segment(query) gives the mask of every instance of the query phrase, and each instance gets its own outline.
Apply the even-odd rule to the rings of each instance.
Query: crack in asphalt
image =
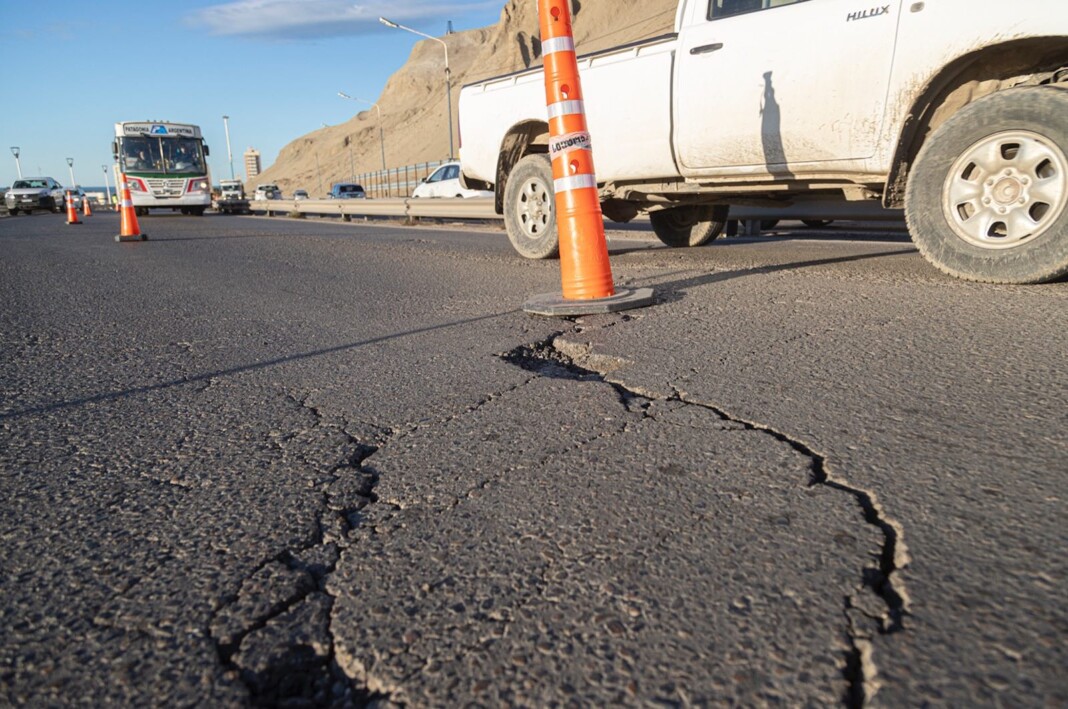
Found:
[[[345,437],[345,457],[326,469],[314,529],[297,547],[284,550],[259,564],[243,578],[237,591],[224,599],[208,621],[208,635],[213,640],[221,665],[247,688],[252,706],[350,707],[389,703],[389,696],[367,690],[349,675],[337,657],[331,618],[335,599],[328,590],[326,579],[335,569],[350,532],[358,525],[358,512],[376,500],[373,490],[379,478],[363,464],[380,447],[364,443],[341,426],[328,422],[321,411],[304,400],[287,394],[287,400],[313,415],[312,429],[329,428]],[[356,489],[334,494],[332,487],[347,475],[358,475]],[[319,468],[298,451],[295,456],[303,466]],[[283,454],[288,453],[284,444],[274,441]],[[270,632],[275,624],[283,628],[281,633]],[[267,595],[267,607],[257,607]],[[245,596],[245,584],[253,584]],[[256,583],[263,583],[267,588],[255,588]]]
[[[863,617],[878,621],[877,631],[882,634],[893,634],[905,630],[904,619],[909,613],[909,597],[898,572],[908,565],[909,559],[900,524],[887,515],[875,493],[835,478],[830,472],[826,458],[807,444],[767,425],[744,419],[714,405],[693,400],[673,386],[673,396],[665,397],[632,389],[619,382],[608,379],[608,374],[619,366],[620,359],[590,354],[590,348],[562,341],[559,332],[538,343],[522,346],[502,356],[507,362],[544,376],[603,382],[613,387],[629,411],[636,401],[673,401],[706,409],[725,422],[739,425],[745,430],[763,433],[788,446],[810,461],[811,477],[810,486],[824,486],[851,496],[860,508],[866,523],[878,528],[884,540],[877,565],[863,568],[861,588],[878,597],[885,610],[878,614],[865,611],[863,601],[853,593],[842,600],[848,648],[843,675],[848,687],[842,702],[850,707],[862,707],[872,699],[879,688],[878,669],[874,659],[870,631],[861,626]],[[651,417],[646,404],[641,406],[644,418]]]
[[[276,441],[282,454],[293,454],[301,464],[326,473],[314,530],[297,548],[285,550],[262,562],[243,579],[240,588],[220,605],[209,622],[209,636],[214,640],[221,664],[248,688],[251,704],[258,706],[297,705],[315,707],[392,705],[395,697],[386,690],[374,692],[337,656],[333,627],[334,597],[328,592],[327,577],[334,571],[350,534],[358,525],[364,533],[377,533],[371,524],[362,524],[360,513],[367,505],[380,502],[374,492],[379,475],[364,463],[388,441],[433,424],[418,423],[402,431],[392,430],[378,446],[365,443],[342,426],[332,422],[305,398],[286,397],[314,418],[309,430],[324,428],[346,438],[346,458],[324,470],[298,451]],[[598,434],[597,439],[624,434],[641,420],[656,417],[650,410],[654,400],[704,408],[726,422],[773,437],[810,461],[811,486],[822,485],[850,495],[862,510],[865,522],[878,528],[884,539],[877,566],[864,568],[862,589],[877,596],[886,609],[881,613],[866,612],[863,600],[852,593],[843,598],[844,633],[848,648],[842,673],[848,687],[842,702],[851,707],[863,707],[879,689],[878,672],[873,656],[869,619],[877,620],[879,633],[889,634],[904,630],[904,619],[908,612],[908,596],[897,572],[909,562],[899,525],[887,516],[874,493],[836,479],[828,469],[826,458],[803,442],[763,424],[746,420],[710,404],[693,400],[678,388],[668,397],[633,389],[607,376],[624,362],[560,341],[560,332],[545,340],[498,355],[500,359],[535,375],[506,391],[491,394],[442,421],[447,422],[477,410],[501,396],[521,388],[541,377],[602,383],[612,386],[625,410],[638,416],[625,422],[620,429]],[[293,584],[267,608],[235,619],[240,627],[227,633],[227,614],[241,605],[245,584],[274,571]],[[270,650],[271,664],[255,666],[254,650],[245,658],[247,641],[288,620],[298,632],[282,633]],[[356,503],[334,500],[330,489],[345,473],[363,476]],[[482,480],[457,498],[456,504],[494,481]],[[307,642],[308,626],[322,634],[323,643]],[[317,565],[307,561],[308,556],[326,553],[329,562]],[[503,633],[515,618],[502,617],[496,623]],[[302,611],[312,612],[311,618],[300,616]],[[324,611],[315,616],[315,606]]]
[[[789,446],[810,461],[812,477],[809,486],[823,486],[851,495],[862,510],[865,522],[879,529],[884,539],[877,567],[868,566],[863,569],[863,587],[880,599],[886,608],[875,620],[879,621],[878,633],[891,634],[904,630],[904,619],[908,614],[909,599],[902,580],[896,573],[908,564],[908,555],[899,523],[887,516],[875,493],[834,478],[829,471],[826,458],[803,442],[769,426],[738,417],[717,406],[689,400],[685,393],[675,388],[674,398],[684,403],[707,409],[723,420],[741,425],[747,430],[762,432]],[[862,602],[854,595],[848,595],[843,602],[850,651],[847,655],[844,675],[850,685],[844,702],[851,707],[861,707],[871,700],[879,689],[878,668],[874,661],[870,633],[860,627],[856,612],[872,617],[862,610]]]

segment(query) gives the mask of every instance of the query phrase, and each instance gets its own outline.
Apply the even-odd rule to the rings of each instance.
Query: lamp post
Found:
[[[338,96],[347,99],[366,104],[371,106],[376,109],[380,136],[380,147],[382,166],[383,171],[387,170],[384,149],[384,135],[380,108],[378,104],[367,100],[353,97],[343,92],[338,91]]]
[[[449,65],[447,45],[445,41],[391,21],[383,17],[379,17],[379,21],[383,24],[389,27],[404,30],[437,42],[443,46],[445,53],[445,77],[449,139],[449,157],[451,160],[454,156],[453,131],[451,108],[451,75]]]
[[[74,159],[68,156],[66,159],[70,172],[71,186],[72,190],[76,185],[73,170],[73,165]]]
[[[16,161],[17,173],[19,179],[23,178],[22,177],[21,166],[19,158],[20,154],[20,148],[17,146],[12,146],[10,149]]]
[[[371,106],[376,109],[380,139],[380,149],[383,174],[387,172],[386,162],[384,148],[384,134],[380,108],[378,104],[374,102],[354,97],[339,91],[337,96],[347,99],[366,104]],[[387,187],[387,195],[389,194],[388,185]]]
[[[109,183],[108,176],[108,169],[107,165],[102,165],[102,168],[105,178],[106,197],[109,208],[111,204],[111,196]]]
[[[229,131],[228,126],[228,122],[229,116],[223,115],[222,117],[224,121],[224,127],[226,139],[229,163],[231,175],[231,180],[235,180],[235,175],[234,170]]]

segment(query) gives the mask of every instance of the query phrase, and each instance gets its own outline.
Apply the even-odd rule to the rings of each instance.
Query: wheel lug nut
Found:
[[[1025,177],[1024,176],[1021,180],[1022,184],[1026,185],[1030,183],[1030,182],[1029,178]]]
[[[999,206],[998,211],[1001,214],[1005,214],[1006,212],[1007,211],[1005,207],[1000,207]]]

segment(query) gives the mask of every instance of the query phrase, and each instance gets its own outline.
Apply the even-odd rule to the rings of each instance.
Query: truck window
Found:
[[[708,19],[712,20],[742,14],[803,2],[808,0],[710,0]]]

